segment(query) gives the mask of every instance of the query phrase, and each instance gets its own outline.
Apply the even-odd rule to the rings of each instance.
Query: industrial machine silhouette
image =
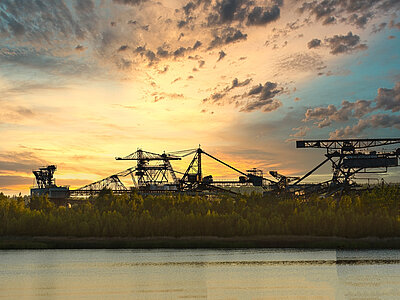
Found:
[[[118,194],[127,192],[130,190],[151,190],[156,191],[160,186],[164,190],[178,184],[178,180],[169,160],[179,160],[182,158],[166,154],[158,154],[138,149],[138,150],[124,157],[116,157],[115,160],[132,160],[137,161],[136,167],[132,167],[120,172],[107,177],[103,179],[87,185],[76,190],[71,191],[72,195],[82,196],[89,195],[93,195],[100,192],[103,189],[109,189]],[[124,185],[120,178],[128,176],[129,174],[132,180],[133,186],[128,188]],[[170,182],[169,177],[172,177],[172,185]]]
[[[33,173],[36,179],[37,187],[39,188],[54,187],[55,185],[55,180],[53,177],[54,173],[57,168],[55,165],[48,165],[50,166],[38,168],[40,169],[38,170],[34,170]]]
[[[386,173],[390,167],[397,167],[400,153],[400,148],[389,150],[375,148],[400,144],[400,138],[382,138],[378,139],[347,139],[325,140],[302,140],[296,141],[296,148],[317,149],[325,149],[324,160],[303,176],[286,176],[276,171],[268,172],[274,179],[265,178],[262,171],[256,168],[249,169],[244,172],[208,153],[200,147],[191,149],[159,154],[140,149],[124,157],[115,157],[119,161],[135,161],[137,165],[75,190],[67,191],[74,196],[87,196],[94,195],[105,189],[109,189],[118,194],[134,191],[142,193],[177,192],[190,193],[236,193],[230,187],[251,186],[262,187],[266,193],[303,195],[314,192],[327,195],[350,190],[357,186],[354,180],[356,174],[379,174]],[[212,175],[203,176],[203,160],[204,156],[236,172],[239,176],[238,180],[214,180]],[[52,165],[33,172],[37,181],[37,187],[34,192],[38,194],[52,187],[56,188],[53,176],[56,167]],[[326,181],[313,184],[303,182],[329,161],[332,166],[332,178]],[[193,158],[184,172],[176,171],[172,166],[171,162],[180,160],[193,154]],[[127,186],[120,180],[129,176],[133,183]],[[177,174],[181,175],[180,179]]]
[[[31,189],[31,196],[42,196],[47,195],[50,200],[56,201],[70,197],[70,192],[68,186],[57,186],[55,182],[54,175],[55,170],[58,168],[54,165],[50,165],[46,167],[42,167],[37,170],[33,171],[36,181],[36,186]]]
[[[263,181],[268,179],[262,178],[262,170],[253,169],[249,170],[245,173],[206,152],[200,148],[160,154],[146,151],[139,149],[135,152],[123,157],[116,157],[116,160],[133,160],[137,162],[135,166],[75,190],[71,190],[71,194],[75,196],[84,196],[98,194],[103,188],[110,189],[115,193],[123,193],[135,190],[137,191],[154,193],[161,192],[219,192],[236,193],[226,188],[227,185],[232,186],[252,185],[257,186],[263,186]],[[214,181],[212,175],[203,177],[202,166],[202,155],[205,155],[240,174],[239,180],[234,180]],[[175,171],[170,162],[183,159],[181,158],[194,154],[194,156],[185,172]],[[132,180],[133,186],[128,188],[122,183],[121,178],[130,175]],[[179,180],[176,173],[181,173],[182,177]]]
[[[400,148],[389,151],[385,150],[377,151],[372,149],[384,146],[399,144],[400,138],[380,138],[378,139],[352,139],[318,140],[308,140],[296,141],[296,148],[317,148],[326,150],[325,159],[319,164],[289,186],[293,189],[301,190],[301,189],[330,194],[346,191],[357,186],[353,180],[356,174],[361,173],[378,174],[387,173],[389,167],[397,167],[400,153]],[[299,184],[321,167],[327,162],[331,162],[332,166],[332,177],[330,180],[314,185],[302,187]]]

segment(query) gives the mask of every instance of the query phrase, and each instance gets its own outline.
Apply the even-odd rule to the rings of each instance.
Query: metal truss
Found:
[[[156,185],[165,184],[169,182],[168,175],[170,175],[174,184],[178,184],[178,180],[172,167],[170,161],[173,160],[181,160],[181,158],[175,155],[163,153],[164,154],[159,154],[138,149],[137,151],[127,156],[123,157],[116,157],[116,160],[136,160],[137,162],[136,170],[135,175],[138,179],[138,187],[141,188],[151,185]],[[155,161],[161,161],[161,164],[149,164]]]
[[[55,170],[56,172],[57,167],[54,165],[48,165],[50,166],[38,168],[40,169],[38,170],[34,170],[33,173],[36,179],[37,187],[40,188],[47,188],[55,186],[55,180],[53,177]]]
[[[77,196],[81,196],[94,195],[105,189],[112,190],[115,194],[124,193],[130,190],[124,185],[120,179],[120,177],[124,177],[130,175],[131,175],[135,186],[137,185],[135,180],[132,174],[133,174],[136,168],[130,168],[125,170],[107,177],[98,181],[91,183],[80,188],[75,190],[70,190],[71,194]]]
[[[400,144],[400,139],[396,138],[381,138],[377,139],[354,139],[332,140],[308,140],[296,141],[296,148],[322,148],[326,149],[325,159],[318,165],[296,181],[291,186],[292,189],[302,189],[299,183],[312,174],[326,163],[330,162],[332,166],[332,179],[320,186],[325,186],[322,190],[328,194],[332,194],[339,191],[342,192],[350,189],[357,184],[354,181],[354,176],[359,173],[371,173],[378,174],[387,172],[389,167],[394,167],[398,166],[398,160],[400,153],[400,148],[394,151],[380,151],[382,152],[373,151],[366,153],[365,151],[371,148],[397,144]],[[363,150],[363,152],[356,150]]]
[[[400,138],[379,138],[377,139],[346,139],[324,140],[302,140],[296,141],[296,148],[324,148],[330,150],[342,150],[346,149],[346,148],[350,150],[368,148],[396,144],[400,143]]]

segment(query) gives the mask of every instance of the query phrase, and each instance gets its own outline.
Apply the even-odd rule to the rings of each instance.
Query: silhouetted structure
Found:
[[[36,179],[36,187],[31,188],[31,196],[40,196],[47,195],[50,200],[55,201],[62,201],[68,198],[70,195],[69,187],[65,186],[57,186],[55,182],[54,175],[55,170],[58,168],[54,165],[48,165],[50,166],[38,168],[38,170],[34,170],[33,173]]]
[[[397,167],[400,153],[400,147],[393,151],[382,151],[378,152],[371,149],[388,145],[400,144],[400,139],[396,138],[381,138],[379,139],[347,139],[325,140],[306,140],[296,141],[296,148],[318,148],[326,150],[325,159],[314,168],[293,183],[291,188],[300,188],[299,183],[308,177],[321,167],[327,162],[331,162],[332,166],[332,179],[317,185],[308,186],[305,190],[309,189],[323,193],[332,194],[339,191],[344,192],[358,185],[353,181],[355,175],[359,173],[377,174],[382,173],[387,173],[389,167]]]
[[[98,194],[103,188],[110,189],[115,193],[125,193],[131,191],[136,191],[144,193],[177,192],[192,193],[221,193],[219,192],[234,193],[226,187],[255,186],[263,186],[265,180],[270,180],[263,178],[262,170],[254,169],[249,170],[245,173],[206,152],[200,148],[184,150],[168,153],[158,154],[140,149],[124,157],[116,157],[116,160],[132,160],[137,161],[136,166],[115,174],[103,179],[87,185],[76,190],[72,190],[71,194],[77,196],[84,196]],[[202,154],[235,171],[240,175],[238,180],[231,180],[217,181],[210,175],[203,177],[202,166]],[[174,170],[170,162],[183,159],[181,158],[194,154],[194,156],[185,172],[182,173]],[[122,183],[121,178],[130,175],[132,180],[133,186],[128,188]],[[183,174],[179,180],[176,173]]]
[[[48,194],[50,198],[65,197],[70,195],[77,196],[88,196],[97,194],[104,189],[108,189],[118,194],[134,191],[141,193],[179,192],[184,193],[203,193],[210,194],[223,192],[230,193],[236,193],[230,188],[246,186],[262,187],[265,192],[278,194],[287,193],[302,195],[312,192],[329,195],[337,192],[341,193],[357,187],[354,178],[357,173],[386,173],[389,167],[397,167],[400,153],[400,148],[393,151],[377,151],[370,149],[387,145],[400,144],[400,139],[391,138],[387,139],[375,139],[305,140],[296,141],[296,148],[317,148],[326,150],[325,159],[318,165],[301,177],[284,175],[274,171],[268,172],[274,179],[265,178],[262,171],[256,168],[249,169],[244,172],[208,153],[199,147],[198,148],[160,154],[146,151],[140,149],[124,157],[116,157],[116,160],[135,160],[137,165],[77,189],[69,191],[67,187],[56,187],[53,175],[57,167],[53,165],[33,171],[37,182],[37,187],[31,190],[32,195]],[[214,180],[212,175],[203,176],[203,156],[207,157],[239,174],[238,180]],[[315,184],[301,183],[307,178],[328,162],[332,163],[332,179]],[[190,155],[194,155],[184,173],[173,169],[171,162],[179,160]],[[132,185],[126,187],[121,179],[128,176],[132,177]],[[181,178],[177,178],[177,174],[182,174]]]

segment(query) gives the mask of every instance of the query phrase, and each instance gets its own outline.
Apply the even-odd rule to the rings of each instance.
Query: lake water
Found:
[[[208,298],[213,299],[400,299],[400,250],[344,251],[322,250],[280,249],[210,250],[199,250],[30,250],[0,251],[0,298],[13,299],[186,299]]]

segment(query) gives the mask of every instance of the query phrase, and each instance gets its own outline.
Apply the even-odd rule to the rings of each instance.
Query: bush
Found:
[[[200,235],[227,236],[276,235],[303,235],[326,236],[359,237],[374,236],[381,237],[400,236],[400,188],[396,186],[387,186],[357,194],[346,195],[340,201],[332,198],[322,199],[316,196],[311,196],[306,199],[302,198],[252,195],[248,196],[222,196],[211,199],[203,196],[173,195],[144,196],[136,194],[124,195],[113,195],[111,191],[105,191],[93,198],[69,209],[56,206],[45,197],[33,197],[26,208],[22,197],[8,197],[0,193],[0,235],[101,236],[105,237],[118,236],[145,237],[150,236],[195,236]]]

